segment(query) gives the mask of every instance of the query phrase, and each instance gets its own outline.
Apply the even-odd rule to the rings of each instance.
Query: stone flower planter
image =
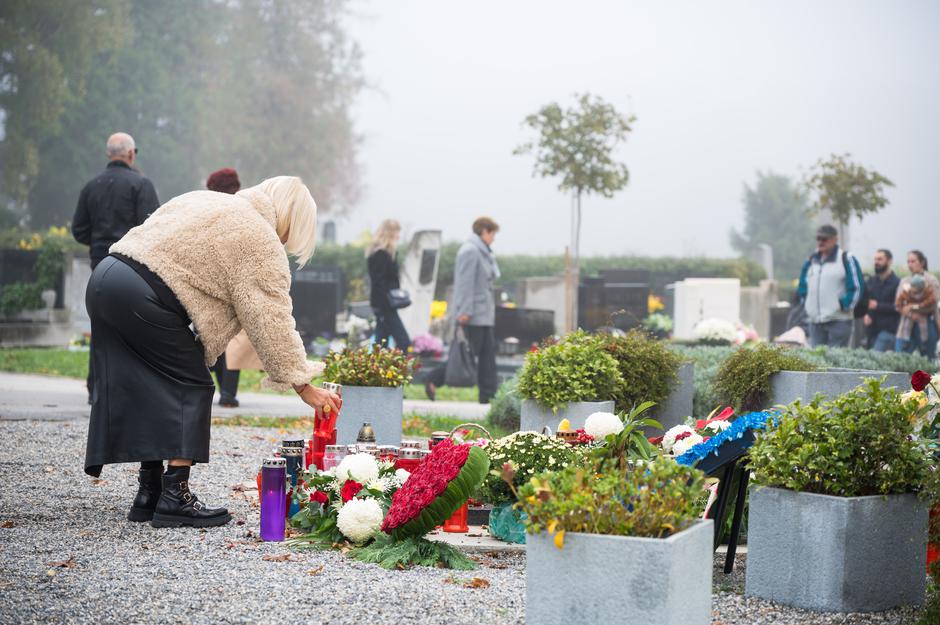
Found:
[[[880,611],[904,605],[918,605],[924,602],[928,507],[914,495],[836,497],[766,487],[750,489],[746,594],[801,608],[830,612],[857,612]]]
[[[607,623],[638,625],[711,625],[712,541],[712,521],[700,521],[683,531],[664,539],[643,538],[577,533],[566,534],[562,550],[556,548],[550,535],[543,533],[526,536],[526,625],[593,625]]]
[[[828,399],[832,399],[849,391],[861,384],[865,378],[880,378],[886,376],[885,387],[896,387],[904,391],[910,388],[910,376],[906,373],[841,369],[831,369],[813,372],[780,371],[771,376],[771,392],[769,406],[788,404],[798,399],[805,403],[811,401],[818,392]]]
[[[555,413],[534,400],[524,399],[522,402],[520,418],[520,431],[532,431],[541,432],[544,427],[548,426],[554,434],[560,421],[567,418],[571,423],[571,429],[583,428],[587,417],[596,412],[614,412],[614,401],[588,402],[576,402],[570,403],[561,408]]]
[[[343,402],[339,418],[336,425],[337,431],[337,444],[354,444],[363,422],[370,422],[374,430],[377,445],[401,445],[402,434],[403,387],[382,387],[348,386],[344,385],[342,389]]]
[[[684,423],[687,417],[691,416],[693,411],[694,385],[694,362],[683,362],[677,371],[678,381],[672,391],[663,404],[653,407],[650,411],[650,416],[660,422],[663,426],[665,431],[676,425]]]

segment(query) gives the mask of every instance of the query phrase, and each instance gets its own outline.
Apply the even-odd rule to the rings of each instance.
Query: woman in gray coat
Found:
[[[499,268],[491,248],[500,226],[489,217],[480,217],[473,224],[473,235],[459,248],[454,271],[454,290],[452,308],[456,322],[462,326],[477,362],[477,372],[480,403],[488,403],[497,390],[496,345],[494,330],[495,315],[494,280],[500,276]],[[434,400],[437,387],[444,384],[446,371],[443,366],[429,373],[425,386],[429,398]]]

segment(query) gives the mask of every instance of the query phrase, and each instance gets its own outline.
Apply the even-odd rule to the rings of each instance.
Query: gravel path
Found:
[[[257,542],[258,508],[233,486],[253,480],[261,458],[281,439],[296,433],[241,427],[214,427],[211,464],[193,468],[192,488],[206,503],[227,506],[236,520],[223,528],[155,530],[147,524],[128,523],[124,517],[135,489],[136,466],[108,465],[99,481],[90,480],[81,470],[87,421],[77,420],[60,422],[0,421],[0,623],[325,623],[482,624],[524,623],[525,555],[483,555],[477,572],[452,572],[426,568],[392,572],[352,561],[336,553],[292,553],[280,544]],[[742,596],[744,559],[740,555],[734,575],[724,576],[718,567],[724,558],[716,558],[714,622],[724,625],[836,623],[915,624],[914,610],[862,615],[830,615],[799,611]],[[487,588],[464,588],[475,576],[490,582]],[[289,562],[263,559],[290,554]]]

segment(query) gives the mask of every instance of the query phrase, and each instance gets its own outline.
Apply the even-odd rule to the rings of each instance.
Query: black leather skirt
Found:
[[[85,460],[85,473],[98,477],[104,464],[161,460],[178,458],[207,463],[209,455],[211,409],[214,387],[201,347],[190,328],[186,312],[168,289],[160,296],[134,268],[118,258],[108,257],[98,264],[91,277],[86,294],[86,307],[90,316],[93,341],[92,355],[94,374],[91,414]]]

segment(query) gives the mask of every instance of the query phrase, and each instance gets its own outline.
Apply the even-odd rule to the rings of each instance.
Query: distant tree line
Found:
[[[70,220],[80,187],[105,165],[104,147],[107,136],[114,131],[129,131],[137,141],[139,168],[155,182],[161,200],[202,186],[207,174],[220,167],[236,167],[245,186],[276,174],[301,175],[311,188],[321,208],[336,215],[354,204],[360,189],[356,152],[358,141],[349,110],[363,83],[359,49],[344,31],[345,3],[341,0],[85,0],[77,3],[58,0],[5,0],[0,8],[0,227],[18,225],[39,229]]]

